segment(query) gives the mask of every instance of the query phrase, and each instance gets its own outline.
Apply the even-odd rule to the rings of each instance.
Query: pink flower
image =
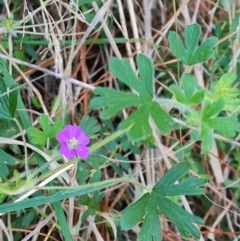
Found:
[[[59,131],[56,136],[57,141],[61,144],[60,151],[60,153],[66,157],[67,158],[71,158],[77,155],[82,159],[87,157],[89,155],[89,151],[87,147],[86,146],[90,141],[88,137],[86,135],[80,128],[80,127],[72,125],[67,125],[66,124],[65,129]]]

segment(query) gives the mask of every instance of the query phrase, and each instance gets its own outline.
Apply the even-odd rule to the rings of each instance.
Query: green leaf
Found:
[[[186,104],[188,101],[188,100],[184,94],[181,90],[177,85],[174,84],[169,87],[173,94],[175,98],[178,102]]]
[[[35,96],[34,96],[31,98],[33,106],[37,109],[41,109],[41,105],[37,97]]]
[[[1,137],[5,137],[9,138],[17,134],[18,132],[19,134],[19,129],[15,122],[12,120],[13,121],[5,120],[0,119],[0,135]]]
[[[89,177],[90,171],[86,163],[80,162],[78,162],[77,165],[76,175],[76,179],[79,184],[80,185],[85,184],[83,183],[87,183],[86,182]]]
[[[43,132],[39,130],[34,127],[30,127],[30,129],[29,127],[27,131],[28,135],[30,135],[32,138],[32,142],[33,144],[37,144],[41,145],[45,143],[48,138],[48,136]]]
[[[51,138],[55,138],[56,135],[59,130],[62,129],[64,122],[63,120],[57,119],[56,119],[52,125],[52,127],[50,127],[50,129],[48,137]]]
[[[184,73],[183,74],[180,81],[181,81],[183,88],[181,89],[176,85],[175,84],[170,86],[171,91],[173,92],[174,96],[178,102],[188,105],[193,105],[198,104],[203,100],[205,91],[204,89],[200,89],[197,85],[197,81],[196,77],[190,74]]]
[[[126,231],[132,228],[133,227],[144,217],[145,213],[145,208],[148,202],[150,194],[148,193],[146,193],[139,199],[126,208],[123,212],[120,220],[121,228],[121,229]]]
[[[168,35],[168,40],[170,47],[171,51],[173,55],[184,63],[188,62],[187,61],[186,50],[184,45],[181,39],[176,32],[170,31],[170,33]]]
[[[208,126],[207,124],[203,123],[201,129],[201,130],[198,137],[202,142],[201,145],[201,153],[205,153],[211,149],[213,141],[213,135],[212,131]]]
[[[151,126],[150,128],[148,117],[149,119],[149,109],[146,108],[142,106],[140,108],[133,113],[126,119],[122,121],[119,125],[119,129],[123,130],[127,128],[133,124],[134,123],[138,123],[136,124],[138,125],[134,124],[132,127],[129,131],[129,135],[130,139],[135,140],[133,141],[138,141],[142,139],[146,139],[153,134],[152,133]]]
[[[96,1],[97,0],[74,0],[74,3],[79,7],[83,5],[84,4],[89,4]]]
[[[80,124],[80,128],[84,131],[86,135],[90,137],[91,136],[96,133],[99,132],[99,131],[101,128],[96,119],[87,115],[84,115],[81,120]]]
[[[201,33],[201,29],[199,25],[197,24],[193,24],[185,27],[184,31],[184,35],[186,50],[186,56],[187,54],[188,58],[192,58],[191,57],[197,47],[198,43]]]
[[[153,96],[153,85],[154,73],[154,69],[152,61],[149,61],[149,60],[146,56],[142,55],[138,55],[137,58],[137,64],[139,71],[139,78],[144,85],[146,90],[147,90],[148,94],[148,95]]]
[[[201,123],[200,132],[198,137],[202,142],[201,147],[202,145],[202,151],[200,152],[204,153],[210,150],[212,146],[213,140],[213,131],[215,131],[221,135],[222,135],[229,138],[234,137],[239,130],[240,129],[240,125],[238,120],[237,117],[233,116],[218,116],[221,111],[224,110],[225,102],[223,97],[221,97],[214,101],[209,101],[207,98],[204,102],[202,111],[201,116]]]
[[[0,178],[1,177],[7,178],[9,174],[9,170],[7,166],[3,161],[1,164],[0,174]]]
[[[147,97],[152,94],[149,91],[153,83],[153,79],[151,79],[148,77],[143,79],[143,78],[139,79],[134,72],[128,60],[124,58],[120,60],[121,59],[115,58],[111,58],[109,64],[109,69],[112,74],[122,82],[131,88],[132,88],[141,96],[147,96]],[[150,59],[143,55],[139,54],[137,57],[137,63],[141,65],[139,66],[138,67],[139,71],[142,75],[142,77],[147,76],[153,76],[153,71],[154,71],[152,63]],[[149,67],[145,70],[145,69],[144,65],[148,66]],[[146,71],[144,75],[142,71]],[[140,67],[144,68],[140,70]]]
[[[104,107],[106,108],[100,113],[100,117],[103,119],[107,119],[113,116],[118,112],[123,109],[126,108],[133,106],[137,106],[141,104],[142,100],[136,95],[131,93],[128,93],[111,89],[107,88],[100,87],[96,87],[93,91],[94,94],[102,96],[103,97],[96,97],[91,100],[89,107],[93,109],[98,109]]]
[[[184,93],[186,97],[187,98],[189,99],[194,93],[197,87],[197,81],[196,77],[190,74],[184,73],[183,74],[181,78],[182,84],[183,82],[183,87]]]
[[[216,117],[212,119],[209,119],[208,122],[209,127],[210,127],[220,134],[226,137],[231,138],[235,136],[236,134],[240,129],[240,124],[237,117],[235,116],[228,116],[224,117]]]
[[[188,104],[193,105],[195,105],[201,103],[203,101],[205,92],[207,92],[203,89],[198,90],[193,96],[190,96],[192,97],[188,100]]]
[[[169,123],[172,123],[172,119],[170,115],[165,112],[158,104],[158,103],[154,101],[151,103],[150,110],[149,108],[150,115],[154,121],[155,124],[159,131],[163,134],[167,135],[171,130]]]
[[[205,191],[202,187],[206,181],[204,179],[200,179],[195,177],[190,177],[181,182],[177,185],[174,185],[174,183],[188,173],[190,166],[188,163],[184,162],[185,163],[176,164],[169,169],[169,170],[159,182],[154,186],[153,190],[156,193],[160,192],[160,194],[166,196],[187,195],[197,195],[201,194]],[[186,190],[186,186],[188,187]],[[171,186],[171,188],[168,187]]]
[[[224,109],[225,103],[224,99],[225,98],[221,97],[214,101],[209,101],[207,98],[204,102],[201,117],[201,125],[200,129],[199,138],[202,142],[202,153],[204,153],[210,150],[212,146],[213,138],[213,130],[214,130],[218,133],[229,138],[234,137],[239,130],[240,129],[240,125],[238,120],[237,117],[233,116],[224,116],[218,117],[219,113]]]
[[[106,158],[104,157],[106,154],[103,150],[103,148],[101,148],[95,151],[90,153],[90,154],[85,160],[86,163],[90,164],[93,168],[97,169],[101,167],[106,160]]]
[[[5,162],[9,164],[10,165],[14,165],[15,163],[15,159],[10,155],[1,149],[0,150],[0,162]]]
[[[0,162],[1,166],[0,171],[0,177],[3,177],[7,178],[7,177],[9,173],[9,172],[8,168],[6,164],[10,165],[14,165],[15,163],[15,161],[13,157],[1,149],[0,150]]]
[[[207,100],[204,103],[202,112],[201,117],[202,120],[205,121],[216,116],[223,110],[225,103],[223,98],[218,98],[218,99],[212,102],[211,102]]]
[[[11,114],[12,117],[14,118],[17,107],[18,100],[19,90],[19,86],[18,84],[14,84],[10,87],[9,100],[9,110]]]
[[[175,185],[176,181],[185,176],[190,169],[190,165],[184,162],[184,163],[175,164],[168,170],[164,176],[153,188],[151,192],[145,194],[135,202],[125,209],[121,217],[120,223],[123,230],[128,230],[133,227],[143,218],[144,220],[140,231],[137,238],[138,241],[143,241],[147,240],[156,241],[161,241],[161,234],[160,236],[161,227],[159,221],[158,212],[160,211],[166,215],[176,226],[181,233],[185,238],[194,237],[195,239],[199,239],[200,235],[199,231],[194,224],[202,225],[204,220],[187,212],[165,196],[182,195],[196,195],[203,194],[205,190],[201,187],[206,183],[206,180],[195,177],[188,177]]]
[[[50,127],[49,118],[47,115],[43,114],[38,118],[38,121],[42,129],[46,136],[48,136],[50,131]]]
[[[24,213],[23,217],[22,215],[21,223],[22,227],[25,227],[30,225],[33,220],[36,216],[37,215],[35,210],[36,209],[32,208],[26,213]]]
[[[49,116],[43,114],[37,119],[43,131],[38,130],[37,128],[33,127],[28,128],[27,133],[33,138],[32,140],[33,144],[37,144],[42,145],[50,138],[50,139],[55,137],[58,131],[62,128],[63,124],[63,120],[56,119],[52,125],[51,127],[49,120]]]
[[[214,53],[213,48],[215,44],[216,44],[218,40],[216,37],[212,37],[208,38],[199,46],[197,46],[200,38],[201,33],[201,29],[199,25],[197,24],[193,24],[185,27],[184,32],[184,37],[185,47],[181,39],[176,33],[171,31],[168,36],[168,41],[173,55],[187,65],[193,65],[207,60],[212,57]]]
[[[158,201],[159,200],[155,200],[152,198],[148,203],[146,207],[145,208],[146,215],[145,215],[143,224],[138,235],[138,240],[141,241],[151,240],[156,241],[160,241],[161,239],[161,227],[159,222],[159,218],[158,211],[156,208]]]
[[[189,65],[193,65],[197,63],[203,62],[213,57],[214,53],[213,47],[215,46],[218,40],[216,37],[209,37],[200,45],[194,53],[190,61]]]
[[[159,194],[155,194],[157,195],[154,195],[155,202],[158,202],[158,206],[161,211],[173,222],[183,236],[184,238],[189,239],[190,235],[194,238],[198,240],[200,237],[200,233],[196,226],[193,224],[203,225],[204,221],[200,218],[191,214],[184,210],[176,204],[163,196],[160,196]]]
[[[137,56],[137,62],[139,73],[139,77],[137,77],[127,59],[122,59],[112,58],[110,61],[109,68],[111,73],[122,82],[135,91],[134,94],[132,93],[114,90],[113,89],[97,87],[92,91],[100,96],[92,99],[90,103],[90,108],[94,109],[105,108],[100,114],[101,119],[107,119],[117,114],[121,110],[130,107],[138,107],[138,109],[131,114],[128,118],[122,121],[119,125],[119,129],[125,129],[132,125],[132,127],[129,132],[129,136],[133,141],[137,141],[151,137],[152,131],[149,122],[149,118],[151,117],[160,132],[167,135],[170,131],[170,124],[173,122],[171,116],[162,109],[153,99],[153,66],[152,61],[145,56],[141,54]]]
[[[214,92],[208,94],[213,100],[221,97],[224,98],[225,103],[224,110],[235,111],[239,107],[240,103],[239,97],[240,93],[240,91],[239,89],[232,86],[233,82],[236,80],[237,76],[237,74],[235,73],[227,73],[223,75],[217,83],[215,87]]]
[[[3,119],[8,120],[12,120],[12,116],[10,110],[10,106],[8,96],[6,93],[7,92],[5,84],[3,78],[0,77],[0,118]]]

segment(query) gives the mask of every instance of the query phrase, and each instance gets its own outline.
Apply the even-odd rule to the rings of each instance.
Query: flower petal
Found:
[[[69,139],[69,138],[65,130],[66,129],[62,130],[61,130],[57,133],[56,138],[59,143],[63,144],[67,144],[67,143]]]
[[[87,135],[82,131],[81,132],[81,133],[77,138],[79,145],[86,145],[90,143],[90,141]]]
[[[72,125],[66,125],[66,131],[68,131],[70,139],[71,138],[75,138],[77,139],[79,135],[80,135],[82,131],[81,131],[80,127]]]
[[[89,156],[90,152],[89,152],[88,148],[83,145],[79,146],[78,147],[74,149],[75,153],[82,159],[83,159]]]
[[[73,157],[74,157],[75,153],[74,149],[69,149],[67,145],[62,145],[59,150],[61,154],[65,156],[65,157],[69,159]]]
[[[66,134],[70,140],[71,139],[74,137],[76,137],[75,131],[76,132],[77,131],[75,127],[77,126],[71,125],[66,125],[64,131],[65,129]]]

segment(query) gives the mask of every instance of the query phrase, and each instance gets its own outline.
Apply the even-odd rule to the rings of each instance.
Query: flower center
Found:
[[[68,146],[71,150],[72,149],[78,146],[78,140],[73,137],[73,138],[68,140]]]

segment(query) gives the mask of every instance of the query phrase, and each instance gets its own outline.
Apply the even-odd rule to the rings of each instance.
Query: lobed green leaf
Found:
[[[178,184],[176,181],[186,175],[190,169],[190,164],[183,162],[172,166],[165,174],[163,178],[153,187],[152,191],[144,195],[139,199],[124,210],[120,222],[121,226],[123,230],[128,230],[134,226],[143,218],[143,223],[137,238],[138,241],[152,240],[153,241],[161,241],[161,233],[160,235],[161,228],[158,215],[159,211],[165,214],[176,226],[184,237],[187,238],[191,236],[197,239],[200,237],[200,233],[195,224],[202,225],[204,220],[187,212],[165,196],[178,195],[196,195],[201,194],[205,191],[202,187],[206,182],[206,180],[195,177],[186,178]]]
[[[137,238],[140,241],[144,241],[148,240],[155,241],[161,241],[161,227],[159,222],[159,218],[158,211],[156,208],[157,202],[156,204],[152,198],[151,197],[151,202],[150,200],[145,208],[146,212],[142,226]]]
[[[203,123],[201,127],[200,134],[199,132],[198,138],[202,141],[201,146],[201,153],[205,153],[211,149],[212,148],[213,140],[213,135],[212,131],[208,126],[207,124]]]
[[[48,138],[48,136],[43,132],[34,127],[30,127],[30,129],[29,127],[27,131],[28,135],[30,135],[32,138],[32,143],[37,145],[41,145],[45,143]]]
[[[113,116],[118,112],[123,109],[126,108],[133,106],[137,106],[141,104],[143,100],[136,95],[137,94],[128,93],[111,89],[108,88],[98,87],[94,89],[93,93],[96,94],[103,96],[101,97],[97,97],[93,98],[90,102],[89,108],[95,109],[104,108],[106,108],[100,113],[101,118],[106,119],[107,119]]]
[[[186,49],[185,54],[189,60],[192,56],[194,52],[197,47],[198,43],[201,33],[201,29],[199,25],[197,24],[191,24],[193,25],[189,25],[184,28],[184,36]]]
[[[168,40],[172,54],[178,59],[185,63],[187,62],[187,59],[185,47],[181,39],[176,32],[170,31],[170,33],[168,35]]]
[[[52,125],[48,134],[49,138],[55,138],[56,135],[59,130],[63,127],[64,121],[59,119],[56,119]]]
[[[227,116],[223,117],[216,117],[212,119],[209,119],[208,122],[209,127],[216,130],[218,133],[226,137],[231,138],[235,136],[236,134],[240,129],[240,124],[237,117],[235,116]]]
[[[213,47],[217,44],[218,39],[215,37],[211,37],[207,39],[196,49],[196,50],[190,60],[189,59],[188,65],[194,65],[194,64],[203,62],[213,57],[214,53]]]
[[[170,47],[171,51],[175,57],[183,62],[184,64],[189,65],[193,65],[197,63],[200,63],[207,60],[213,56],[214,54],[213,48],[216,44],[218,39],[215,37],[211,37],[207,39],[199,46],[198,47],[198,42],[200,38],[201,32],[200,26],[197,24],[193,24],[185,27],[184,32],[184,37],[185,47],[179,36],[174,32],[170,32],[168,36],[168,40]]]
[[[153,96],[153,88],[154,70],[152,61],[144,55],[140,54],[138,55],[137,56],[137,64],[139,72],[139,78],[142,84],[145,88],[146,91],[147,89],[147,94],[145,95]]]
[[[42,114],[39,118],[38,116],[38,121],[45,135],[48,136],[50,132],[50,129],[49,116],[48,116],[44,114]]]
[[[198,87],[197,85],[197,81],[196,77],[190,74],[184,73],[183,74],[180,81],[182,84],[183,88],[181,89],[176,85],[174,84],[170,86],[170,88],[173,93],[173,94],[177,101],[186,105],[193,105],[198,104],[203,101],[205,90]]]
[[[84,115],[81,120],[80,124],[80,128],[84,131],[86,135],[90,137],[91,136],[96,133],[101,129],[101,127],[98,123],[98,121],[94,118],[87,115]]]
[[[129,133],[130,140],[137,141],[151,137],[152,131],[149,122],[150,117],[152,118],[156,126],[161,133],[166,134],[170,133],[170,124],[173,123],[171,116],[162,109],[153,99],[153,65],[151,60],[145,56],[141,54],[137,56],[137,62],[139,73],[139,78],[134,72],[128,60],[113,58],[110,60],[109,67],[111,73],[118,79],[136,92],[136,94],[120,91],[118,91],[107,88],[98,87],[94,89],[94,93],[100,96],[92,99],[90,103],[90,108],[96,109],[103,108],[102,113],[101,111],[100,116],[103,120],[109,118],[115,115],[122,109],[130,107],[137,107],[138,109],[131,114],[128,118],[122,121],[119,125],[119,129],[123,130],[131,126]]]
[[[148,203],[149,198],[150,194],[148,193],[146,193],[139,199],[126,208],[122,213],[120,221],[121,229],[126,231],[130,229],[136,225],[144,216],[146,211],[145,212],[145,208]]]
[[[216,100],[212,102],[211,102],[207,100],[204,103],[202,111],[201,118],[203,121],[207,120],[216,116],[223,110],[225,103],[223,98],[221,97]]]
[[[179,230],[184,237],[188,239],[190,235],[196,239],[200,239],[200,233],[196,226],[193,224],[203,225],[204,223],[202,219],[193,215],[189,213],[184,210],[179,206],[165,197],[160,195],[159,193],[154,193],[154,199],[155,197],[157,204],[158,202],[158,207],[175,225]]]
[[[139,79],[134,72],[128,60],[126,59],[111,58],[109,64],[109,69],[112,74],[118,79],[125,84],[130,88],[134,89],[139,95],[144,96],[150,96],[149,89],[150,88],[146,88],[150,83],[151,85],[153,80],[148,77],[147,79]],[[142,68],[144,64],[144,61],[147,67],[148,65],[148,69],[145,70],[145,68],[142,70],[139,69],[143,77],[147,75],[148,75],[152,76],[152,72],[151,66],[149,69],[149,65],[151,65],[150,60],[146,57],[142,55],[141,57],[138,56],[137,58],[141,65]],[[147,71],[146,72],[143,76],[143,70]],[[148,70],[151,70],[151,72],[148,72]]]

